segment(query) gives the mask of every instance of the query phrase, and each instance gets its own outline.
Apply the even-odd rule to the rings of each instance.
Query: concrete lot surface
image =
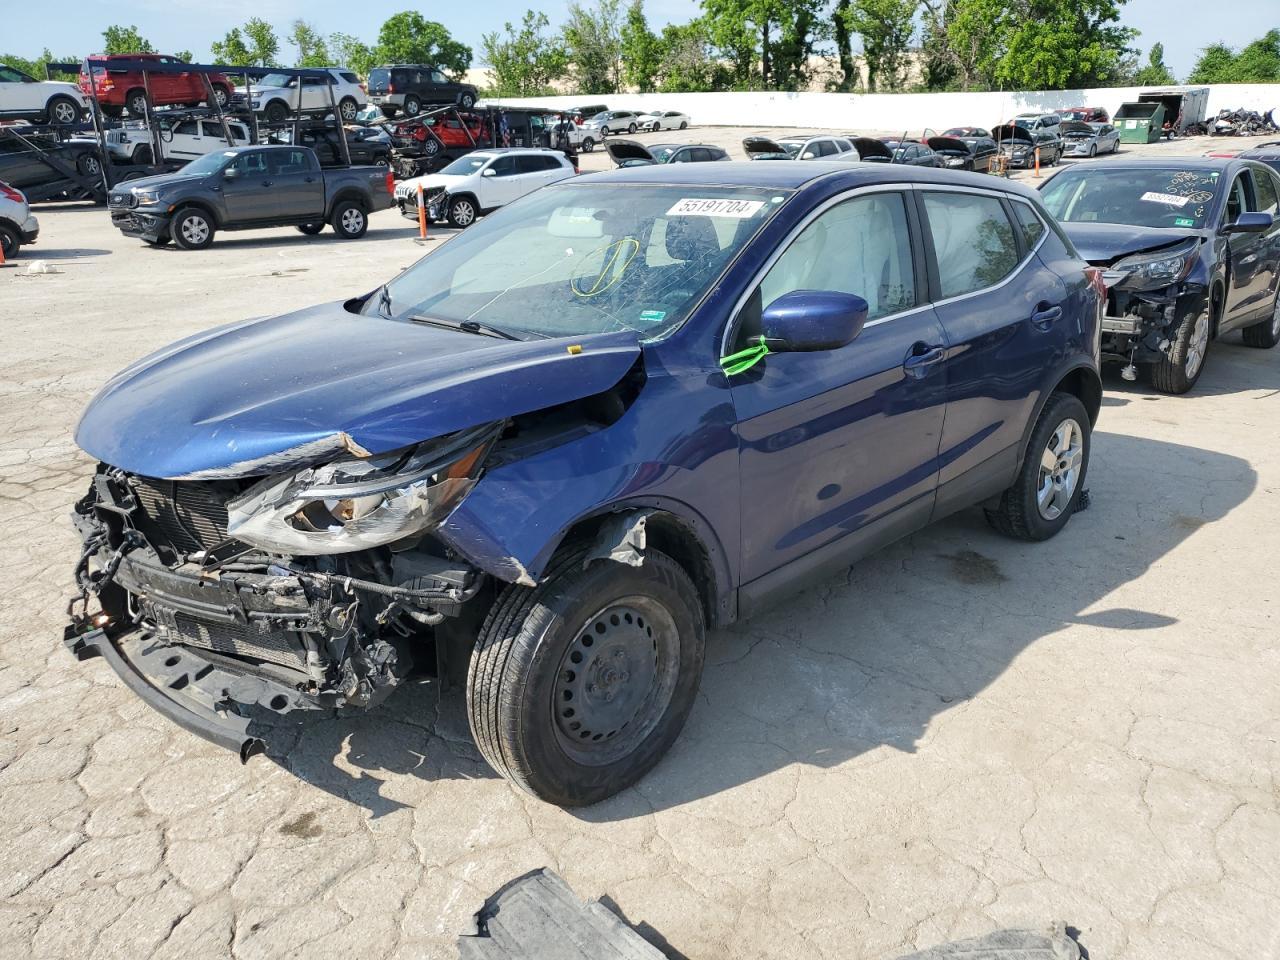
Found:
[[[669,952],[692,960],[886,957],[1004,925],[1068,921],[1094,958],[1248,960],[1280,956],[1280,524],[1280,355],[1219,341],[1193,394],[1167,398],[1110,377],[1088,480],[1093,505],[1050,544],[1005,541],[970,510],[883,552],[760,617],[710,637],[703,687],[687,729],[668,758],[636,788],[598,807],[569,813],[538,803],[493,776],[470,744],[460,697],[422,684],[401,690],[379,713],[312,726],[284,756],[239,760],[179,729],[138,701],[100,660],[77,665],[59,642],[78,544],[66,517],[92,469],[70,437],[86,400],[117,369],[167,342],[217,324],[364,292],[418,257],[412,227],[391,211],[374,216],[367,240],[350,243],[283,230],[224,235],[204,254],[150,248],[117,235],[100,208],[41,208],[42,240],[23,258],[45,257],[63,272],[30,277],[0,270],[0,312],[5,328],[0,404],[0,778],[0,958],[450,957],[472,914],[499,885],[536,867],[552,866],[584,897],[604,897]]]

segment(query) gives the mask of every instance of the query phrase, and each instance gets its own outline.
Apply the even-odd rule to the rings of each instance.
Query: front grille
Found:
[[[125,192],[121,193],[111,193],[109,197],[109,207],[118,208],[132,208],[136,206],[137,200],[136,195],[131,192]]]
[[[209,549],[227,539],[227,513],[225,497],[210,484],[196,481],[177,481],[135,477],[130,481],[145,519],[143,533],[150,541],[156,539],[182,555]]]
[[[218,653],[256,659],[299,670],[305,669],[305,650],[292,634],[282,631],[260,632],[252,625],[210,623],[201,621],[179,612],[174,615],[177,636],[170,638],[175,642],[208,650]]]

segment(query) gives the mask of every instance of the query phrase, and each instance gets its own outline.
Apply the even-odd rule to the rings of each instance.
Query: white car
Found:
[[[366,91],[355,73],[345,68],[324,68],[333,79],[332,85],[319,77],[299,77],[282,74],[268,74],[252,84],[251,106],[255,113],[261,114],[268,122],[280,123],[296,113],[318,114],[331,113],[335,103],[343,123],[355,122],[361,110],[368,102]],[[246,87],[237,87],[235,99],[242,104],[246,97]]]
[[[655,131],[676,129],[683,130],[689,126],[690,120],[687,115],[677,111],[654,111],[641,115],[637,122],[640,130]]]
[[[856,161],[860,156],[848,138],[837,136],[790,137],[775,139],[762,136],[750,136],[741,141],[744,151],[750,160],[829,160]]]
[[[417,189],[422,186],[427,215],[432,220],[446,219],[453,227],[464,228],[474,222],[477,217],[510,203],[545,185],[574,176],[576,171],[562,153],[542,148],[498,148],[469,152],[436,173],[408,179],[396,184],[395,199],[403,215],[410,219],[417,219]]]
[[[228,119],[227,124],[235,144],[227,143],[222,125],[218,120],[189,118],[174,122],[166,118],[160,118],[161,130],[160,136],[163,160],[185,162],[233,146],[243,146],[252,143],[251,131],[245,122]],[[109,152],[115,160],[137,164],[152,164],[154,151],[151,133],[145,124],[128,124],[123,128],[110,130],[105,133]]]
[[[23,244],[30,244],[36,241],[39,230],[38,220],[30,213],[28,201],[22,192],[0,181],[0,247],[6,260],[15,257]]]
[[[75,124],[88,112],[89,100],[76,84],[53,81],[40,81],[9,65],[0,64],[0,118],[33,120],[59,124]]]

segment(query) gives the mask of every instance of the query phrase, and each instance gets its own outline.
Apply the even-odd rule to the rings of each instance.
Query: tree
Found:
[[[335,33],[329,36],[328,46],[337,64],[348,67],[362,77],[367,77],[369,72],[378,62],[372,49],[357,38],[343,33]]]
[[[799,89],[807,82],[810,56],[817,41],[825,38],[825,27],[818,15],[825,4],[824,0],[702,0],[703,20],[718,54],[730,67],[735,88],[746,89],[758,84],[767,89]]]
[[[644,11],[643,0],[632,0],[628,7],[624,21],[620,29],[620,40],[622,64],[622,78],[625,84],[643,93],[654,92],[662,59],[663,43],[650,29]]]
[[[453,39],[448,30],[440,23],[427,20],[417,11],[402,11],[389,18],[382,24],[374,51],[374,59],[381,63],[420,63],[434,66],[455,77],[462,76],[470,66],[474,56],[471,48]]]
[[[279,66],[276,56],[279,52],[279,42],[271,25],[259,18],[254,17],[247,21],[243,26],[243,33],[249,45],[250,65],[265,67]]]
[[[1124,57],[1130,53],[1128,43],[1135,35],[1134,30],[1119,26],[1119,7],[1126,0],[1015,0],[1006,4],[1001,19],[1003,52],[993,71],[993,80],[1009,89],[1053,89],[1080,88],[1103,85],[1113,77]]]
[[[135,26],[110,25],[103,32],[104,44],[103,53],[109,55],[116,55],[136,53],[156,53],[154,47],[144,38],[140,34]]]
[[[510,22],[504,24],[505,36],[494,32],[482,36],[482,46],[486,63],[490,68],[495,80],[494,94],[500,96],[526,96],[550,93],[552,81],[563,77],[567,69],[568,55],[560,38],[546,34],[550,22],[544,13],[526,10],[518,31]]]
[[[227,33],[222,41],[215,41],[210,45],[214,63],[236,66],[249,66],[253,63],[250,51],[244,40],[241,30],[237,27],[232,29]]]
[[[298,49],[296,66],[313,68],[329,66],[332,62],[326,41],[312,25],[301,19],[295,19],[291,25],[287,41]]]
[[[173,53],[173,55],[177,60],[189,63],[193,62],[194,58],[193,53],[188,50],[178,50]]]
[[[729,89],[733,80],[732,72],[714,56],[710,41],[710,32],[702,19],[696,19],[685,25],[666,25],[659,40],[659,64],[657,72],[657,89],[664,93],[705,91]]]
[[[867,88],[870,92],[901,89],[906,80],[908,47],[914,31],[914,19],[920,0],[851,0],[845,15],[848,31],[861,35],[867,72]]]
[[[832,31],[840,68],[840,79],[833,85],[835,90],[848,91],[856,89],[859,81],[859,72],[853,55],[848,20],[851,0],[837,0],[832,16]]]
[[[46,65],[51,62],[70,63],[80,63],[83,58],[78,56],[54,57],[51,51],[46,47],[39,56],[33,60],[29,60],[14,54],[0,54],[0,62],[19,70],[38,80],[44,80],[46,76]]]
[[[1203,50],[1187,81],[1191,83],[1263,83],[1280,81],[1280,30],[1274,29],[1248,45],[1238,55],[1229,47],[1219,43],[1212,44]]]
[[[1147,64],[1137,71],[1133,78],[1134,85],[1143,86],[1160,86],[1174,84],[1176,79],[1163,60],[1163,43],[1156,42],[1148,51]]]
[[[584,94],[599,95],[617,92],[621,84],[622,74],[620,20],[620,0],[596,0],[595,9],[588,9],[576,0],[571,0],[568,7],[568,19],[563,29],[564,43],[571,63],[578,91]]]

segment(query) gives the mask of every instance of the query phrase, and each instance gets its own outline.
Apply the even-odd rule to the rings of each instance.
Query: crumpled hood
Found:
[[[619,381],[641,353],[636,333],[622,332],[563,339],[515,341],[347,312],[339,302],[281,316],[245,321],[182,340],[125,369],[108,382],[86,409],[75,434],[78,445],[98,460],[148,477],[180,479],[253,476],[292,469],[344,455],[380,454],[471,426],[548,407],[604,391]]]
[[[1061,224],[1082,258],[1094,265],[1106,264],[1124,256],[1175,245],[1190,237],[1201,237],[1203,232],[1181,228],[1154,228],[1129,225],[1095,222],[1065,222]]]

